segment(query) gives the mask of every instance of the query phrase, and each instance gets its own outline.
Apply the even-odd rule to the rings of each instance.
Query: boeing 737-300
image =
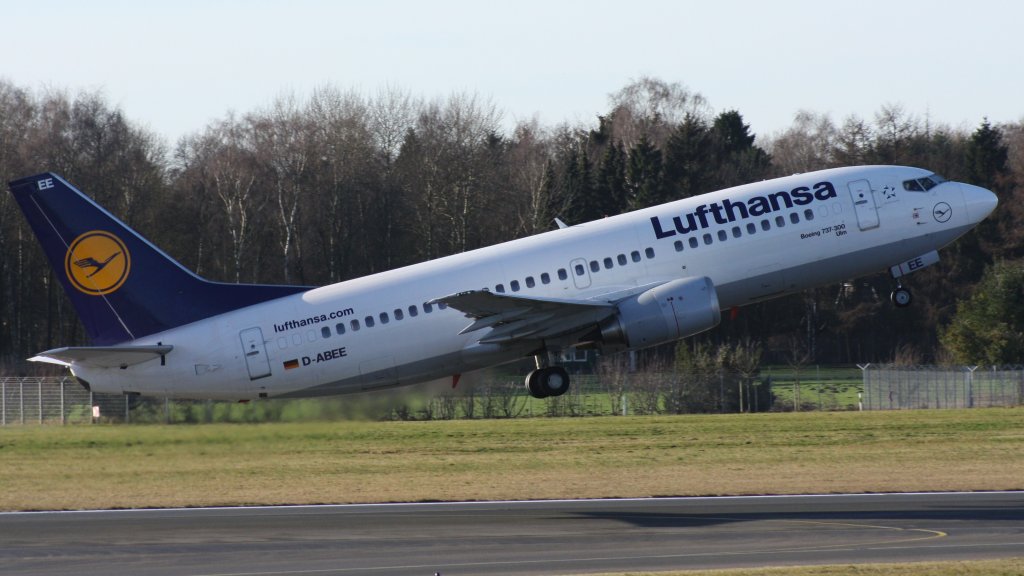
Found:
[[[946,180],[924,169],[892,166],[865,166],[823,170],[745,185],[559,229],[537,235],[323,287],[230,284],[207,281],[189,271],[56,174],[46,173],[11,182],[10,187],[77,312],[91,343],[45,351],[31,359],[67,366],[81,384],[97,392],[238,400],[329,395],[392,387],[446,378],[532,356],[537,366],[525,379],[533,397],[558,396],[569,388],[569,374],[553,361],[558,351],[580,345],[597,346],[609,351],[644,348],[694,335],[719,325],[721,311],[888,269],[895,280],[894,304],[909,305],[911,293],[900,284],[902,276],[939,261],[938,250],[973,228],[996,208],[996,196],[984,188]]]

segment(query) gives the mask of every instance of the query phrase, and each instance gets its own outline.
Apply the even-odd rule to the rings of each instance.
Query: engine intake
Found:
[[[605,345],[620,345],[630,349],[642,348],[676,340],[708,330],[718,325],[721,318],[717,294],[712,281],[707,277],[691,277],[668,282],[622,301],[618,305],[618,312],[599,325],[601,339]]]

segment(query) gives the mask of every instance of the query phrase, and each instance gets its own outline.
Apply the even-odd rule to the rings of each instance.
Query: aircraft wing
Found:
[[[170,345],[147,345],[143,346],[110,346],[88,347],[63,347],[42,352],[29,359],[30,361],[50,363],[65,366],[70,366],[72,362],[76,362],[104,368],[121,368],[141,363],[168,354],[174,347]]]
[[[464,334],[489,328],[478,342],[485,344],[490,343],[505,344],[525,340],[543,340],[573,333],[597,323],[615,312],[615,306],[607,302],[601,302],[514,296],[479,290],[459,293],[435,299],[431,303],[443,303],[462,312],[474,321],[459,333]]]

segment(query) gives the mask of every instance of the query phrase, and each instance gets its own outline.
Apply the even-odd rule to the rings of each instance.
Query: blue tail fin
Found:
[[[10,188],[42,246],[56,274],[77,311],[89,337],[94,345],[108,345],[129,341],[219,314],[276,298],[304,291],[309,287],[229,284],[209,282],[190,272],[60,177],[51,172],[10,182]]]

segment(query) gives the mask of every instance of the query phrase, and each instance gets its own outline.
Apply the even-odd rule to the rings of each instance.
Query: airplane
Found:
[[[214,283],[195,275],[55,173],[44,173],[10,182],[10,187],[81,320],[91,344],[47,350],[30,359],[65,366],[84,387],[96,392],[183,398],[240,400],[321,396],[387,388],[447,378],[456,386],[462,374],[532,356],[537,367],[526,376],[526,388],[536,399],[562,395],[571,387],[568,372],[556,362],[558,352],[577,346],[595,346],[610,352],[645,348],[698,334],[719,325],[722,311],[887,269],[896,283],[891,297],[897,307],[911,304],[911,292],[902,285],[902,277],[939,261],[938,250],[975,227],[995,209],[998,198],[985,188],[947,180],[926,169],[896,166],[862,166],[822,170],[744,185],[572,226],[559,221],[557,230],[322,287]]]

